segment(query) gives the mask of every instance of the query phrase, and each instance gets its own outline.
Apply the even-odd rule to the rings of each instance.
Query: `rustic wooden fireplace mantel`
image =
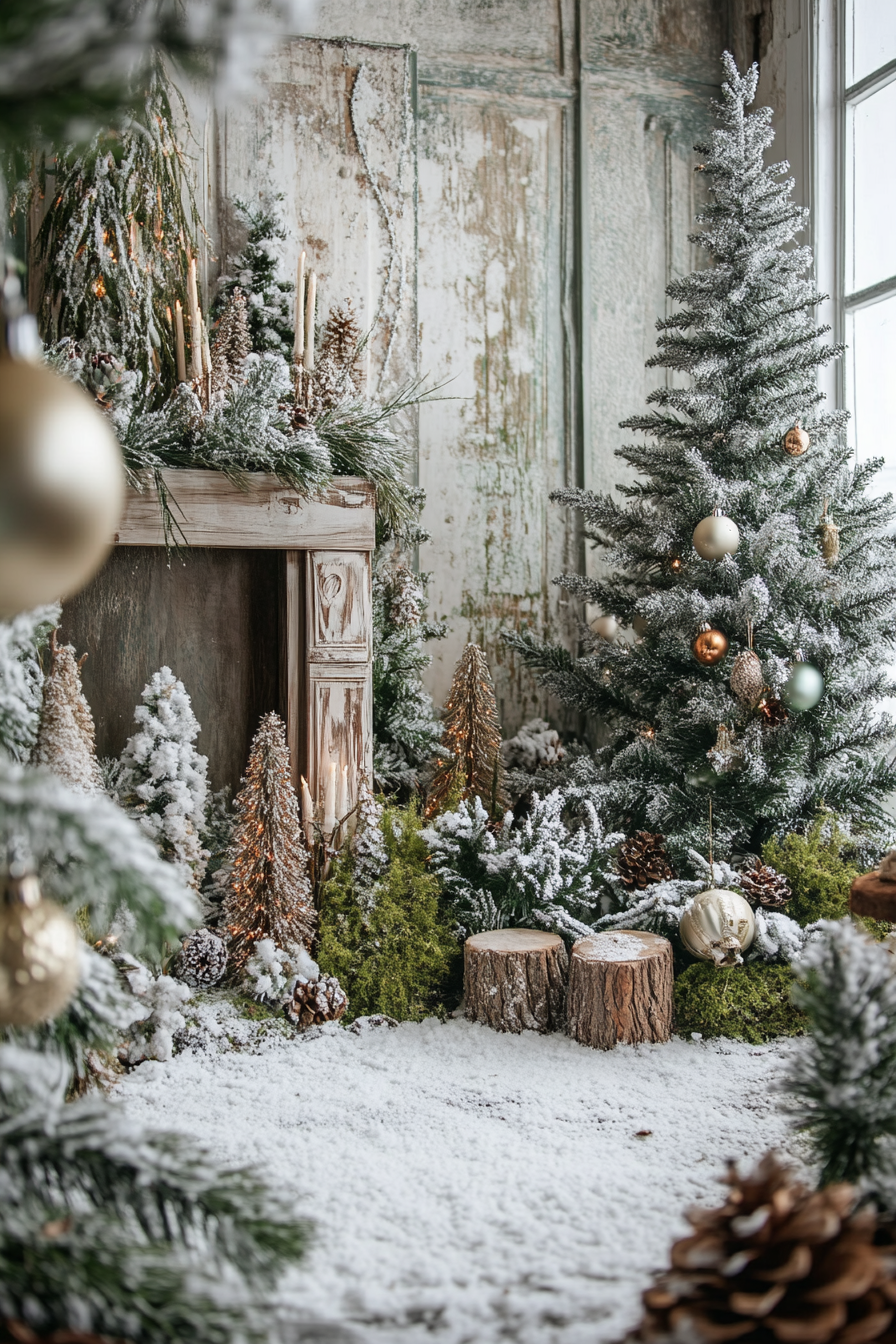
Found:
[[[283,563],[276,576],[279,636],[269,656],[278,659],[275,682],[279,687],[280,710],[286,721],[294,784],[304,774],[317,801],[322,802],[324,772],[330,760],[347,767],[352,803],[361,771],[372,777],[372,685],[371,555],[375,542],[375,488],[368,480],[339,477],[316,499],[303,498],[270,475],[252,474],[243,488],[213,470],[171,470],[163,473],[182,547],[283,552]],[[156,491],[149,489],[142,493],[129,489],[124,515],[114,540],[116,547],[164,547],[165,539]],[[102,637],[96,641],[101,659],[115,642],[115,611],[140,604],[139,581],[130,582],[126,596],[118,596],[125,584],[119,579],[113,603],[104,593]],[[76,602],[99,604],[88,589]]]

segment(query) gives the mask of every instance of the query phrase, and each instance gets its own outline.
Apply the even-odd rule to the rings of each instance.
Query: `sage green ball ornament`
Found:
[[[781,693],[781,700],[791,711],[806,712],[817,706],[824,691],[824,679],[820,671],[813,664],[800,660],[796,660]]]
[[[694,548],[703,559],[712,560],[722,559],[725,555],[732,555],[737,551],[740,541],[739,529],[734,521],[723,514],[721,510],[716,509],[713,513],[700,521],[695,528],[692,537]]]

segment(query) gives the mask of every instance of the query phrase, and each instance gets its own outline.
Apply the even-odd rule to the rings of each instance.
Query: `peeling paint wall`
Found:
[[[427,492],[426,522],[433,540],[421,548],[420,566],[431,573],[432,613],[449,621],[451,636],[435,649],[429,684],[438,703],[444,700],[455,663],[468,639],[483,643],[494,673],[505,731],[548,707],[529,676],[513,665],[500,632],[523,623],[573,646],[581,613],[549,580],[585,562],[574,519],[547,499],[551,490],[569,483],[609,489],[623,474],[612,452],[626,439],[618,421],[640,410],[658,375],[643,368],[655,345],[655,320],[666,312],[665,284],[695,264],[688,235],[694,207],[692,142],[705,126],[734,12],[753,0],[578,0],[354,0],[322,0],[316,30],[322,40],[291,41],[266,73],[269,95],[253,111],[228,114],[220,130],[215,195],[246,194],[267,185],[285,190],[291,251],[307,245],[322,270],[327,303],[352,295],[369,321],[384,294],[388,321],[371,349],[371,377],[376,387],[392,339],[385,384],[415,371],[450,381],[442,400],[419,411],[419,478]],[[353,91],[362,75],[372,90],[363,103],[370,147],[366,164],[351,123]]]

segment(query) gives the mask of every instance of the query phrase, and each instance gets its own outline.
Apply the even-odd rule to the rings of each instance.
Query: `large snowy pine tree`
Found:
[[[617,451],[639,476],[618,488],[623,500],[582,490],[563,490],[553,497],[582,513],[586,534],[606,557],[598,576],[563,575],[555,582],[645,633],[635,641],[592,638],[579,658],[525,635],[509,637],[553,693],[601,722],[610,743],[599,752],[619,827],[665,832],[677,849],[705,841],[708,788],[713,796],[718,852],[759,844],[777,828],[799,826],[823,800],[846,816],[867,821],[893,782],[885,754],[895,736],[892,722],[878,713],[879,701],[891,691],[886,669],[893,655],[896,554],[888,533],[893,501],[865,493],[881,462],[855,463],[845,441],[845,413],[821,411],[816,371],[840,352],[826,343],[813,314],[820,297],[811,275],[812,251],[793,242],[807,224],[807,212],[792,202],[786,164],[763,165],[773,138],[771,109],[746,112],[755,95],[758,69],[741,74],[727,53],[717,129],[698,151],[709,194],[696,241],[712,263],[667,287],[678,311],[659,323],[658,352],[648,363],[687,376],[687,387],[664,385],[648,398],[656,409],[626,421],[622,427],[645,433],[647,443]],[[824,674],[824,693],[816,708],[773,722],[782,712],[776,703],[798,650]],[[693,528],[718,506],[741,532],[737,552],[718,560],[701,559],[692,545]],[[750,622],[767,694],[764,705],[739,701],[729,684],[735,658],[748,650]],[[728,637],[728,653],[713,666],[700,665],[691,646],[706,621]],[[823,558],[820,524],[826,505],[840,532],[840,559]],[[801,456],[785,452],[781,439],[800,420],[812,442]],[[706,766],[721,723],[734,733],[733,749]]]

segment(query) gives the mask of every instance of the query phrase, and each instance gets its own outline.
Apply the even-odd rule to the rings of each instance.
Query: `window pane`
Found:
[[[852,0],[851,13],[847,22],[847,84],[852,85],[896,57],[896,4],[891,0]]]
[[[851,108],[853,149],[851,202],[852,226],[848,243],[847,272],[847,290],[852,293],[896,274],[896,173],[892,168],[896,127],[896,81]]]
[[[850,437],[860,462],[879,455],[885,459],[885,467],[874,481],[874,493],[896,492],[896,423],[892,391],[896,377],[896,296],[853,313],[849,321],[847,368],[850,383],[848,404],[851,410]]]

